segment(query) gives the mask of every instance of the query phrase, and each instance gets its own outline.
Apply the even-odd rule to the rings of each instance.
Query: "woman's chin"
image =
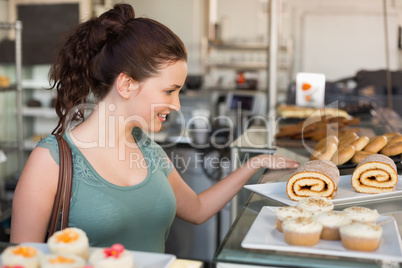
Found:
[[[148,129],[146,129],[150,132],[156,133],[159,132],[164,129],[164,126],[162,125],[158,125],[160,126],[155,126]]]

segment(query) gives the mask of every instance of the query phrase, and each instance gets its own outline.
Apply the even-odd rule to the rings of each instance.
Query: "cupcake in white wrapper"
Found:
[[[20,266],[26,268],[39,268],[40,262],[40,258],[43,254],[38,250],[33,247],[21,245],[16,246],[10,246],[5,249],[1,255],[2,267],[11,266],[9,267]]]
[[[312,220],[312,218],[305,218],[301,217],[296,219],[291,219],[285,220],[282,224],[285,242],[290,245],[303,246],[313,246],[319,242],[322,229],[322,224]]]
[[[354,223],[340,227],[340,232],[342,244],[346,249],[362,251],[374,251],[380,246],[382,234],[382,227],[376,224],[355,222]]]
[[[313,216],[312,219],[322,224],[323,225],[323,229],[321,233],[321,237],[320,238],[324,240],[339,240],[341,239],[339,229],[341,226],[349,224],[353,221],[341,212],[335,211],[330,211],[328,212],[324,212]]]
[[[58,253],[67,253],[77,255],[81,257],[85,260],[87,260],[89,255],[89,243],[88,238],[86,234],[83,230],[74,227],[70,227],[60,231],[56,232],[49,238],[47,243],[51,252],[55,254]]]
[[[89,264],[94,268],[113,268],[117,267],[122,268],[134,268],[134,258],[132,253],[126,250],[123,245],[119,244],[115,244],[108,248],[104,248],[95,250],[89,257]]]
[[[307,218],[312,216],[312,213],[308,211],[301,208],[289,206],[285,207],[282,207],[275,209],[276,220],[276,224],[277,228],[280,232],[283,232],[282,228],[282,224],[285,219],[293,219],[301,217],[307,217]]]
[[[354,221],[356,222],[371,223],[376,223],[377,219],[379,218],[379,214],[377,210],[364,207],[353,206],[345,209],[341,212],[343,213]]]
[[[72,254],[64,254],[61,253],[57,254],[53,254],[45,255],[40,258],[40,267],[43,268],[83,268],[86,266],[86,262],[82,257]]]
[[[334,207],[334,206],[331,200],[327,198],[319,196],[311,196],[313,197],[309,197],[301,199],[296,205],[296,206],[304,209],[309,211],[314,214],[319,214],[317,213],[332,211]]]

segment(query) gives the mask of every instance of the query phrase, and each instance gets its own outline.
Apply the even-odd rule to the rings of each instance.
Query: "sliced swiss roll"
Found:
[[[286,192],[290,199],[297,201],[307,197],[314,196],[326,197],[327,198],[332,199],[336,194],[340,177],[339,169],[331,161],[325,160],[312,160],[301,166],[290,178],[287,183]]]
[[[398,179],[397,170],[396,166],[394,162],[390,157],[380,154],[374,154],[368,156],[357,166],[352,175],[351,182],[353,187],[357,192],[364,193],[369,193],[373,194],[389,192],[393,191],[397,183]]]

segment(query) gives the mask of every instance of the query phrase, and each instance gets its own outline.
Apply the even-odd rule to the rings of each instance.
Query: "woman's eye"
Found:
[[[166,94],[170,95],[176,90],[170,90],[165,92],[168,93]]]

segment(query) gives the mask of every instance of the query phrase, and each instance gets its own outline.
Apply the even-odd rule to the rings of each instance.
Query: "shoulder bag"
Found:
[[[71,148],[62,136],[57,134],[54,134],[57,138],[59,150],[59,173],[58,184],[50,220],[47,237],[49,238],[51,236],[57,231],[58,224],[61,214],[61,229],[67,228],[68,224],[68,219],[70,206],[71,192],[72,188],[73,166]]]

